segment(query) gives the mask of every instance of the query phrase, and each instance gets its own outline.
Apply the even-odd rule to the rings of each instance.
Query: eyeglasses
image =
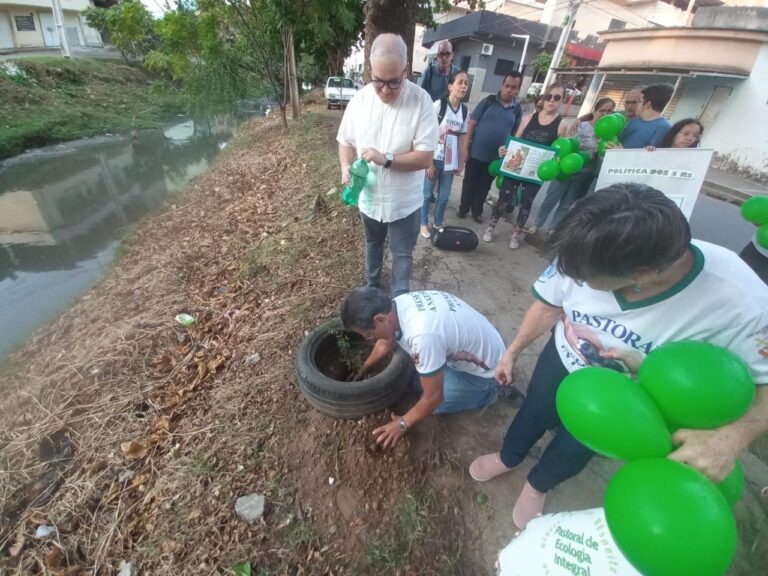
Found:
[[[391,90],[397,90],[401,85],[403,81],[403,76],[405,72],[405,68],[401,73],[401,74],[399,79],[388,80],[384,80],[372,79],[371,83],[376,90],[381,90],[385,85]]]
[[[438,52],[438,54],[436,54],[440,57],[450,57],[452,54],[452,52],[448,52],[442,51],[444,52]]]
[[[563,96],[560,94],[554,94],[550,93],[543,96],[544,101],[551,101],[558,102],[562,100]]]
[[[640,100],[624,100],[624,104],[627,105],[636,105],[640,103],[642,101]]]

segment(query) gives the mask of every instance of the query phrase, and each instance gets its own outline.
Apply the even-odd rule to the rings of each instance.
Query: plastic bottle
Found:
[[[360,193],[366,184],[369,171],[368,163],[362,158],[357,158],[350,168],[350,179],[349,183],[342,193],[342,199],[344,203],[350,206],[357,206]]]

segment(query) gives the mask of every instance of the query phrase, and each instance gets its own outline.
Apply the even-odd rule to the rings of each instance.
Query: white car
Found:
[[[357,93],[357,88],[351,79],[339,77],[329,77],[324,90],[325,97],[328,109],[334,106],[345,107],[352,98]]]

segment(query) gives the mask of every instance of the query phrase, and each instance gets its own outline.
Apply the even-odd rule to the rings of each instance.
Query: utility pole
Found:
[[[70,58],[71,54],[67,38],[65,32],[62,7],[61,8],[60,0],[52,0],[52,8],[55,25],[56,25],[59,38],[62,55],[66,58]]]
[[[542,94],[554,79],[553,77],[555,74],[554,69],[558,67],[574,24],[577,11],[583,0],[569,0],[569,11],[563,22],[563,29],[551,61],[549,69],[542,87]]]

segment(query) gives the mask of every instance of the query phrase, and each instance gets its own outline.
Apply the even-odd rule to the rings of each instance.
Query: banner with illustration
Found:
[[[545,515],[532,520],[524,531],[500,552],[498,562],[499,576],[531,576],[535,575],[564,576],[642,576],[627,561],[617,547],[608,529],[602,507],[578,512],[565,512]]]
[[[607,149],[605,154],[595,187],[596,191],[612,184],[630,182],[644,184],[661,191],[678,205],[689,220],[705,177],[714,151],[706,149],[659,149],[652,151],[641,149]]]
[[[500,173],[505,176],[519,180],[542,184],[543,182],[538,176],[537,172],[540,164],[555,157],[557,151],[553,148],[524,140],[510,137],[506,145],[507,152],[501,162]]]

